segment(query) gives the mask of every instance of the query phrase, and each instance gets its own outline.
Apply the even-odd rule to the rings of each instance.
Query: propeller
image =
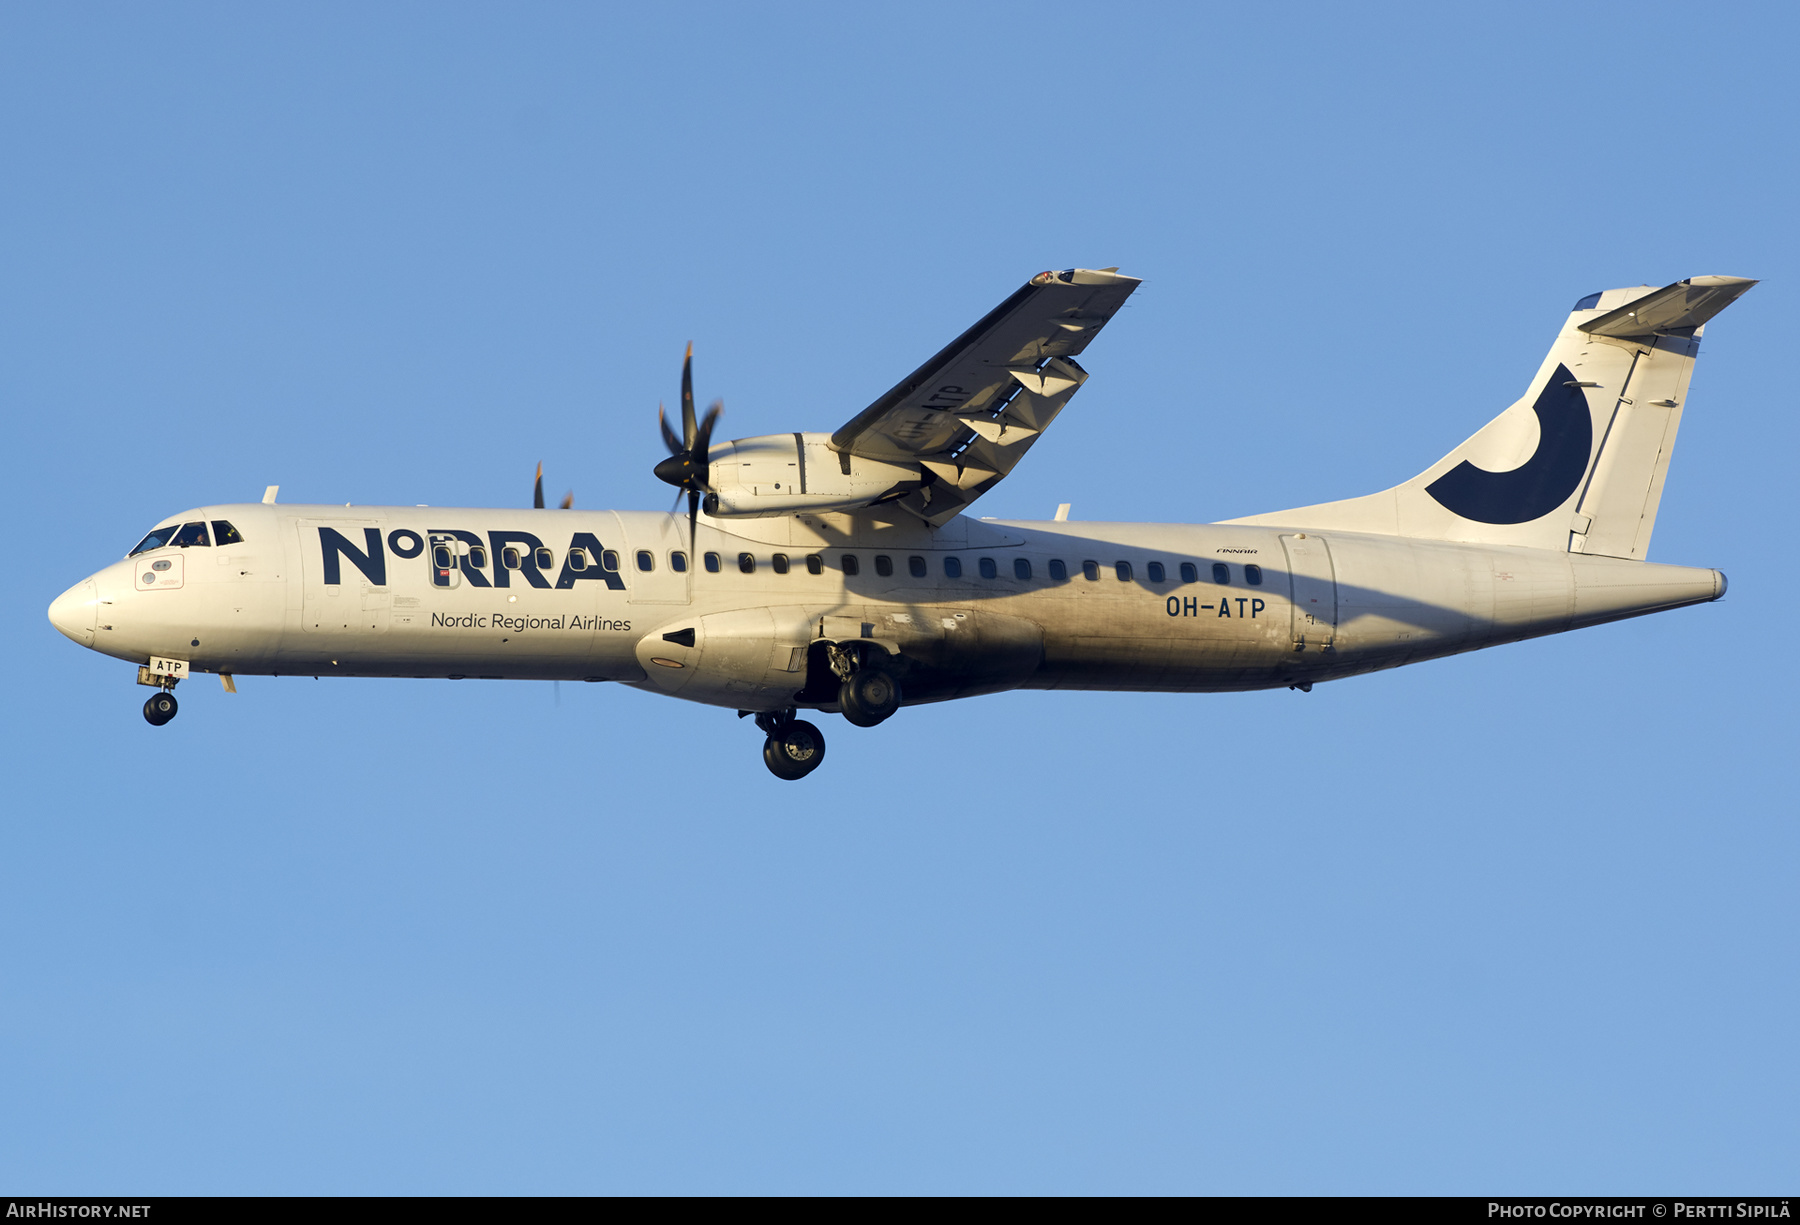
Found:
[[[542,465],[540,461],[537,467],[533,505],[534,509],[543,509],[545,505],[542,476]],[[573,496],[572,491],[566,494],[560,505],[561,509],[567,510],[572,508],[573,502]]]
[[[684,361],[682,379],[682,435],[677,437],[659,404],[659,426],[670,455],[655,466],[654,473],[658,479],[687,492],[690,533],[690,553],[694,547],[697,515],[703,492],[711,492],[708,480],[708,453],[711,433],[722,410],[722,401],[715,401],[701,420],[696,421],[692,383],[692,346],[690,342]]]

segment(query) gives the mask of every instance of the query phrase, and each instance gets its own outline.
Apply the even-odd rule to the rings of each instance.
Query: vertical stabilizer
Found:
[[[1757,282],[1740,277],[1694,277],[1655,291],[1643,286],[1592,294],[1577,303],[1523,397],[1444,458],[1407,483],[1365,497],[1237,519],[1230,522],[1378,533],[1432,539],[1546,548],[1643,560],[1647,551],[1704,324]]]

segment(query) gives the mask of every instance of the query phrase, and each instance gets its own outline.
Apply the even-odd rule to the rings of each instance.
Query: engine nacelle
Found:
[[[796,433],[740,439],[712,446],[708,459],[708,482],[712,489],[704,505],[709,516],[724,518],[774,517],[798,512],[859,509],[918,489],[926,479],[920,467],[866,459],[830,449],[827,433]]]

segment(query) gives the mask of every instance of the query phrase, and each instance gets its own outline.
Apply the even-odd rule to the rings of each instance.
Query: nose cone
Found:
[[[84,646],[92,646],[94,639],[98,605],[97,586],[90,578],[64,592],[49,606],[48,618],[57,630],[72,640]]]

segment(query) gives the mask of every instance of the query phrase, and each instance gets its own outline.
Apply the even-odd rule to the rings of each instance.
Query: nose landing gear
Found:
[[[167,662],[153,659],[152,666],[139,666],[137,684],[154,687],[157,691],[144,703],[143,712],[146,722],[158,727],[165,725],[178,713],[178,704],[173,695],[173,689],[182,677],[169,671],[164,671],[154,665]],[[180,667],[186,667],[184,662]]]
[[[795,781],[808,775],[822,763],[825,753],[825,739],[813,724],[795,719],[796,710],[791,707],[781,712],[758,713],[755,717],[756,724],[766,735],[763,753],[765,764],[776,777],[788,781]]]
[[[178,704],[173,694],[165,690],[152,695],[144,704],[143,711],[145,719],[153,726],[161,726],[173,719],[178,712]]]

